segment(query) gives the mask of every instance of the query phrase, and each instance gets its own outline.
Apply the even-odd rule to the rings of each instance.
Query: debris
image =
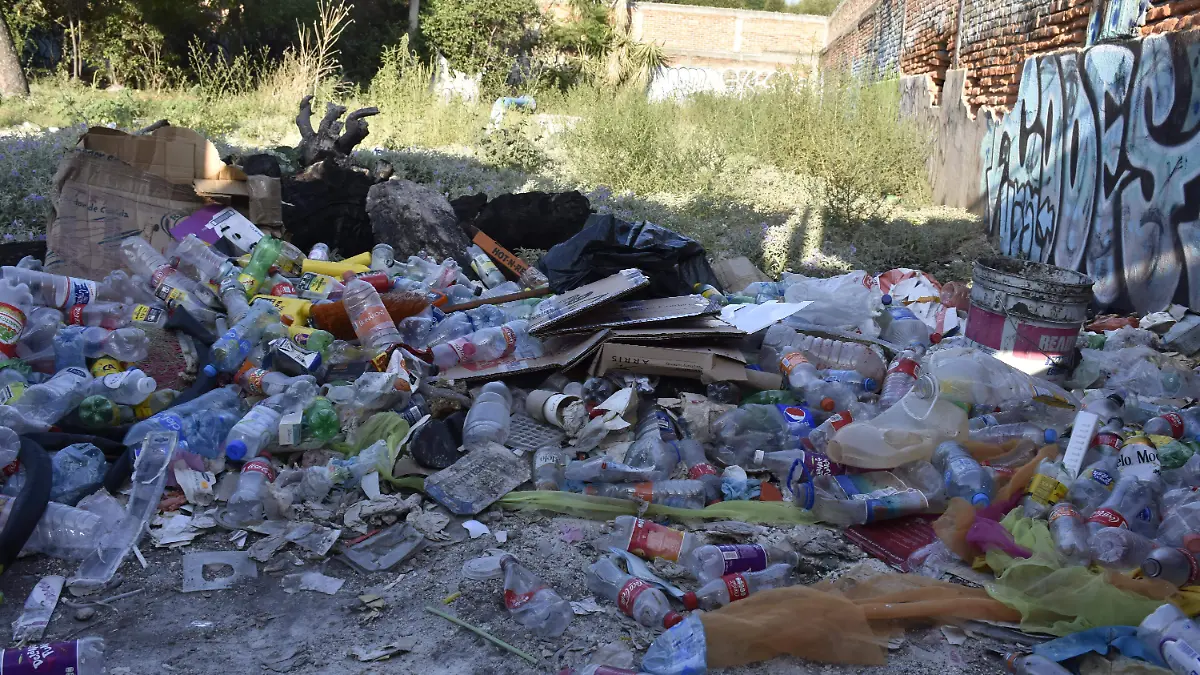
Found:
[[[295,593],[300,590],[314,591],[330,595],[335,595],[345,582],[341,579],[327,576],[318,572],[307,572],[296,574],[286,575],[281,581],[281,585],[286,593]]]
[[[488,527],[482,523],[476,520],[469,520],[462,523],[463,527],[468,530],[471,538],[475,539],[491,533]]]
[[[357,646],[350,648],[350,654],[359,661],[366,662],[386,660],[399,653],[410,652],[417,646],[416,638],[400,638],[402,639],[377,647]]]
[[[538,664],[537,659],[509,644],[476,627],[446,613],[427,605],[425,610],[470,631],[496,645],[524,659],[532,664]]]
[[[388,571],[421,548],[424,543],[424,537],[409,523],[397,523],[374,535],[346,549],[343,554],[347,560],[360,569],[367,572]]]
[[[248,579],[252,579],[258,576],[257,567],[246,552],[210,552],[185,554],[183,558],[183,592],[212,591],[232,588]],[[223,573],[225,568],[229,570],[228,574]]]
[[[26,600],[23,611],[13,625],[13,642],[35,642],[41,639],[58,603],[65,581],[62,576],[45,576],[36,583]],[[87,620],[89,616],[78,620]]]
[[[510,451],[501,445],[493,443],[470,453],[451,466],[429,477],[425,482],[426,493],[453,513],[465,515],[477,514],[498,499],[530,479],[530,464],[518,458]]]

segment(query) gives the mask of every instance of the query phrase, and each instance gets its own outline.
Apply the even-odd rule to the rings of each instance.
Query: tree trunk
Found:
[[[409,43],[410,49],[415,50],[417,42],[419,30],[419,22],[420,0],[410,0],[409,5],[408,28]]]
[[[2,14],[0,14],[0,98],[21,97],[29,95],[29,89],[27,80],[21,68],[20,56],[14,44],[10,31]]]

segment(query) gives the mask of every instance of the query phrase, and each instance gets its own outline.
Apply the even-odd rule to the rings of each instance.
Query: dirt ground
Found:
[[[610,665],[637,665],[655,635],[621,614],[608,601],[598,600],[601,612],[576,617],[563,637],[547,641],[538,639],[509,617],[503,605],[501,580],[475,581],[462,577],[462,563],[495,547],[512,553],[569,601],[592,598],[585,585],[585,569],[601,554],[591,545],[606,529],[603,522],[539,514],[488,511],[480,518],[494,533],[470,540],[457,520],[445,528],[452,541],[434,543],[386,573],[360,574],[333,555],[323,560],[303,560],[295,548],[284,549],[260,567],[258,577],[230,590],[182,593],[182,558],[189,552],[235,549],[226,531],[213,530],[180,549],[155,548],[147,538],[141,545],[148,566],[144,570],[132,556],[121,569],[122,582],[101,597],[143,590],[99,609],[89,621],[79,621],[76,609],[61,601],[45,636],[48,641],[97,636],[105,638],[109,675],[252,673],[328,674],[407,673],[458,675],[490,675],[557,672],[564,667],[587,665],[600,649]],[[720,672],[743,675],[823,673],[982,674],[1004,672],[1001,660],[987,649],[1004,645],[989,638],[973,637],[961,646],[952,646],[940,629],[922,627],[892,641],[887,667],[831,666],[788,657]],[[753,538],[760,541],[785,541],[802,554],[795,581],[806,584],[831,575],[868,573],[886,568],[843,540],[836,530],[819,526],[800,526],[789,529],[762,527]],[[40,556],[23,558],[0,579],[6,602],[0,609],[0,624],[15,620],[28,593],[41,575],[71,575],[76,565]],[[345,584],[334,596],[308,591],[287,594],[280,585],[283,574],[312,570],[345,580]],[[424,606],[432,605],[479,627],[540,659],[537,667],[428,612]],[[413,649],[384,661],[362,663],[349,654],[354,647],[373,648],[407,640]],[[655,570],[687,591],[695,587],[681,567],[659,562]],[[358,595],[382,595],[387,606],[376,614],[365,611]],[[506,530],[508,543],[498,544],[493,534]],[[262,537],[252,533],[247,546]]]

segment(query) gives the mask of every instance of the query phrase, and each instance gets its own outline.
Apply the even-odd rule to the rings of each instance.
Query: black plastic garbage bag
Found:
[[[695,283],[710,284],[719,289],[719,284],[706,258],[705,250],[701,244],[675,232],[648,222],[629,223],[609,215],[592,214],[582,230],[570,239],[553,247],[538,261],[537,266],[547,277],[554,292],[559,293],[602,279],[627,268],[640,268],[651,280],[649,296],[666,297],[692,294]]]

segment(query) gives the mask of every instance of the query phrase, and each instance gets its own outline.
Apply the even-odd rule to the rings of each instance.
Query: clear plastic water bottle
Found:
[[[650,482],[632,483],[589,484],[584,487],[584,494],[657,504],[679,508],[702,509],[706,503],[707,488],[704,482],[696,480],[666,480]]]
[[[897,345],[906,345],[915,343],[927,347],[931,344],[930,331],[927,325],[908,308],[902,305],[891,305],[891,295],[883,295],[884,306],[882,313],[876,317],[877,322],[880,327],[880,338]]]
[[[1051,509],[1047,519],[1048,526],[1057,551],[1063,556],[1069,565],[1087,566],[1091,562],[1090,535],[1083,518],[1071,503],[1065,501],[1057,504]]]
[[[859,397],[866,392],[860,387],[856,389],[840,382],[833,382],[821,380],[808,384],[801,392],[803,400],[816,415],[818,420],[822,420],[835,411],[846,410],[858,402]]]
[[[178,434],[178,449],[210,458],[217,457],[222,443],[232,427],[243,415],[243,401],[236,388],[223,387],[215,389],[187,402],[159,412],[131,427],[123,442],[127,446],[141,443],[146,436],[155,431],[171,431]]]
[[[793,569],[793,564],[772,564],[762,570],[730,574],[708,582],[695,591],[685,593],[682,599],[685,608],[689,610],[701,609],[711,611],[745,598],[754,593],[764,590],[786,586]]]
[[[1132,530],[1119,527],[1105,527],[1093,532],[1089,543],[1091,555],[1094,562],[1106,568],[1121,571],[1135,569],[1153,552],[1157,545],[1154,541]]]
[[[671,473],[658,470],[652,464],[647,466],[634,466],[624,462],[619,462],[606,456],[597,456],[584,460],[572,460],[567,463],[563,471],[563,476],[566,480],[580,482],[618,483],[629,482],[643,482],[667,479]]]
[[[1200,564],[1197,560],[1195,554],[1185,548],[1158,547],[1149,554],[1141,564],[1143,575],[1148,578],[1161,579],[1180,587],[1193,585],[1200,581]]]
[[[1119,476],[1118,462],[1119,458],[1115,455],[1106,455],[1082,470],[1079,475],[1070,485],[1066,499],[1076,506],[1083,517],[1087,518],[1110,497]]]
[[[1013,423],[1011,424],[998,424],[970,431],[969,436],[970,440],[985,443],[1001,444],[1011,441],[1027,441],[1039,447],[1043,445],[1056,442],[1058,438],[1057,431],[1052,428],[1044,428],[1032,423]]]
[[[719,500],[721,496],[721,477],[716,467],[712,465],[706,455],[704,445],[692,439],[682,439],[677,444],[679,455],[687,469],[687,479],[701,481],[707,486],[706,501],[710,503]]]
[[[931,507],[931,495],[936,499],[944,494],[941,475],[929,462],[917,461],[897,468],[893,471],[876,471],[840,476],[816,476],[809,482],[792,486],[794,502],[801,508],[812,511],[820,520],[845,527],[880,521],[923,512]]]
[[[816,425],[811,412],[803,406],[782,404],[747,404],[723,414],[709,426],[716,443],[714,458],[727,465],[744,464],[752,459],[757,452],[769,452],[801,448],[803,440],[808,436]]]
[[[496,328],[485,328],[443,344],[435,345],[432,349],[434,363],[442,368],[449,368],[459,364],[496,361],[507,357],[520,358],[532,358],[543,355],[541,341],[528,334],[528,320],[515,320]]]
[[[879,381],[864,375],[855,370],[840,370],[834,369],[824,371],[822,374],[823,379],[828,382],[837,382],[848,386],[855,390],[867,393],[879,393]]]
[[[197,302],[201,305],[216,302],[215,295],[206,288],[191,280],[170,265],[166,259],[146,241],[139,237],[128,237],[121,242],[121,250],[126,259],[128,265],[133,272],[146,278],[156,297],[170,307],[179,306],[190,307],[192,302]]]
[[[146,359],[149,352],[150,340],[141,328],[129,327],[112,330],[96,326],[83,328],[84,346],[84,354],[89,358],[97,358],[107,356],[129,363],[138,362]]]
[[[233,372],[243,363],[252,350],[260,341],[266,326],[279,321],[279,310],[269,302],[262,299],[255,301],[247,313],[212,345],[210,352],[210,363],[206,370],[211,377],[220,372]]]
[[[247,394],[261,396],[272,396],[283,393],[291,385],[303,379],[306,376],[289,376],[277,371],[272,371],[253,366],[249,359],[236,374],[235,381]]]
[[[5,266],[0,269],[0,275],[14,284],[24,284],[39,304],[49,307],[66,308],[75,305],[85,305],[97,299],[98,293],[97,282],[91,280],[75,278],[17,267]]]
[[[106,527],[101,517],[88,511],[52,501],[48,503],[42,516],[24,547],[24,551],[40,553],[64,560],[81,560],[95,548]],[[7,521],[14,497],[0,494],[0,526]]]
[[[89,383],[87,391],[88,396],[100,395],[116,403],[130,406],[139,404],[146,400],[157,388],[157,382],[139,369],[133,369],[96,378]]]
[[[0,663],[4,663],[4,675],[100,675],[105,674],[105,643],[101,637],[87,637],[75,641],[28,645],[0,650]]]
[[[1001,425],[1022,423],[1026,422],[1027,414],[1025,410],[1019,408],[983,414],[977,414],[969,419],[969,427],[971,431],[981,430],[989,427]]]
[[[977,508],[989,506],[994,487],[992,477],[962,445],[954,441],[946,441],[936,447],[930,460],[934,467],[943,474],[948,498],[961,497]]]
[[[129,304],[105,301],[96,301],[86,305],[77,305],[70,308],[67,313],[67,323],[84,326],[94,326],[110,330],[131,327],[142,328],[148,326],[164,328],[168,319],[166,311],[160,308],[142,304]]]
[[[749,284],[740,294],[743,295],[754,297],[756,304],[762,304],[766,302],[772,302],[783,298],[785,290],[779,282],[754,282]]]
[[[504,576],[504,597],[505,605],[514,619],[535,634],[543,638],[552,638],[560,636],[567,628],[574,616],[570,603],[566,601],[540,579],[522,565],[512,555],[504,555],[499,562]]]
[[[319,241],[311,248],[307,256],[310,260],[327,261],[330,259],[330,250],[328,245]]]
[[[885,364],[880,356],[868,346],[857,342],[843,341],[817,337],[798,332],[791,342],[792,347],[803,352],[818,369],[831,369],[854,370],[877,380],[882,380],[885,374]]]
[[[1155,497],[1152,484],[1132,475],[1125,475],[1118,479],[1110,495],[1092,514],[1087,520],[1090,531],[1094,534],[1105,528],[1138,528],[1138,514],[1145,509],[1150,508]]]
[[[614,521],[614,531],[602,541],[597,543],[597,548],[613,547],[628,551],[646,560],[661,558],[676,562],[685,561],[690,558],[692,552],[704,544],[696,534],[673,529],[636,516],[619,516]]]
[[[86,369],[84,329],[77,326],[69,326],[59,330],[53,340],[53,344],[55,360],[55,370],[59,371],[70,367]]]
[[[501,382],[490,382],[484,385],[480,394],[468,411],[463,429],[463,444],[466,449],[470,450],[482,447],[489,443],[497,443],[502,444],[507,440],[511,424],[510,420],[512,397],[506,385]]]
[[[616,603],[621,612],[633,618],[640,624],[649,628],[669,628],[683,620],[681,615],[673,611],[665,595],[659,590],[647,582],[623,572],[610,557],[604,557],[590,566],[586,579],[587,587],[595,594]]]
[[[202,282],[213,282],[223,278],[233,272],[235,267],[234,263],[201,240],[194,234],[189,234],[178,245],[175,250],[175,255],[179,257],[181,261],[191,265],[200,275],[198,280]]]
[[[258,457],[248,462],[242,467],[236,490],[228,501],[225,512],[225,517],[229,524],[237,526],[246,526],[262,522],[265,518],[265,505],[264,500],[265,486],[275,480],[275,471],[266,457]]]
[[[235,276],[230,275],[222,278],[219,284],[219,295],[228,315],[228,319],[236,324],[246,315],[250,307],[245,294],[244,287],[240,284]]]
[[[231,428],[225,442],[225,454],[234,461],[248,460],[255,457],[276,438],[282,413],[270,406],[260,403],[252,408],[248,413]]]
[[[1124,397],[1115,393],[1090,401],[1085,400],[1081,409],[1098,415],[1102,424],[1107,425],[1115,422],[1117,427],[1123,426],[1124,408]]]
[[[1174,673],[1186,675],[1200,671],[1200,629],[1175,605],[1168,603],[1163,605],[1146,617],[1138,627],[1137,635],[1142,644],[1163,659]]]
[[[51,425],[57,422],[77,407],[86,396],[87,385],[93,378],[85,368],[69,367],[59,371],[46,382],[28,387],[20,398],[10,405],[0,405],[0,426],[7,426],[20,433],[31,431],[44,431]]]
[[[1165,413],[1149,420],[1143,427],[1143,432],[1147,435],[1154,435],[1167,436],[1177,439],[1186,438],[1197,438],[1200,434],[1200,407],[1194,407],[1182,411]]]
[[[1025,517],[1035,519],[1044,515],[1056,504],[1066,497],[1069,488],[1066,483],[1070,481],[1070,476],[1060,461],[1044,460],[1038,466],[1037,472],[1031,480],[1022,502]]]
[[[687,563],[688,568],[703,585],[725,576],[740,573],[762,571],[773,565],[784,564],[789,570],[795,567],[799,559],[795,552],[773,546],[764,546],[756,544],[723,544],[719,545],[706,545],[695,549]]]
[[[567,454],[565,450],[556,446],[548,446],[539,449],[534,453],[533,462],[534,486],[536,490],[545,491],[560,491],[561,482],[565,479],[564,470],[567,463]]]
[[[466,250],[471,259],[471,266],[473,270],[486,287],[491,289],[503,284],[506,280],[493,261],[479,246],[473,244]]]
[[[4,277],[0,282],[0,355],[10,358],[17,357],[17,345],[20,340],[26,324],[26,320],[33,308],[33,298],[27,285],[16,283],[10,279]]]
[[[402,341],[396,326],[374,287],[348,273],[345,279],[345,289],[342,300],[355,331],[363,347],[375,350],[381,350]]]
[[[99,300],[117,302],[127,304],[143,304],[153,307],[162,307],[162,303],[154,294],[147,277],[139,274],[131,275],[123,269],[110,271],[98,284],[97,290]]]

